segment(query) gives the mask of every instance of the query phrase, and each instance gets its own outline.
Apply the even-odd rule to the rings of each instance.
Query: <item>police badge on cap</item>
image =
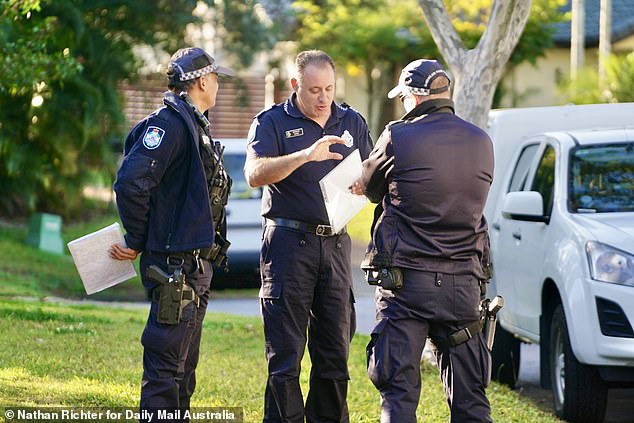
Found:
[[[218,65],[214,58],[207,53],[203,49],[196,47],[187,47],[179,50],[172,55],[168,66],[167,75],[170,82],[182,82],[198,78],[210,73],[222,74],[230,76],[236,75],[232,69]]]

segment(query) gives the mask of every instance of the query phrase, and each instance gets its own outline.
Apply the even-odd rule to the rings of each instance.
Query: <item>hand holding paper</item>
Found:
[[[120,243],[116,243],[111,246],[108,252],[110,257],[117,260],[135,260],[138,254],[138,251],[126,247]]]
[[[92,294],[110,287],[136,276],[136,271],[131,260],[118,260],[110,257],[109,251],[113,244],[126,245],[119,224],[115,222],[114,224],[69,242],[68,246],[87,294]]]
[[[328,213],[330,224],[335,232],[339,232],[365,205],[368,201],[366,197],[358,195],[350,191],[353,184],[361,178],[362,172],[362,168],[360,154],[358,149],[356,149],[324,177],[320,181],[321,190],[324,198],[326,209]]]
[[[351,192],[356,195],[364,195],[364,191],[362,186],[360,182],[356,181],[351,185],[350,190]]]

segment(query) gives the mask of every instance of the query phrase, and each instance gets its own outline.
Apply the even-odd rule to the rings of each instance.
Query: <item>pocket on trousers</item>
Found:
[[[374,386],[379,390],[387,384],[391,365],[389,346],[389,340],[385,331],[388,319],[384,318],[377,323],[371,334],[371,339],[366,348],[367,364],[367,373]]]
[[[472,276],[460,275],[455,275],[454,308],[454,312],[455,318],[459,321],[474,321],[479,319],[480,290],[478,280]]]

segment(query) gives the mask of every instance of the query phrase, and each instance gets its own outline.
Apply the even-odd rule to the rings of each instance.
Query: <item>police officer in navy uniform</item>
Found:
[[[249,136],[245,174],[250,187],[265,186],[262,203],[262,214],[265,222],[261,255],[261,270],[262,286],[259,294],[264,325],[266,358],[268,362],[268,378],[265,393],[264,422],[317,422],[349,422],[346,398],[349,375],[347,365],[349,346],[355,327],[351,271],[351,240],[345,229],[335,234],[331,228],[318,181],[355,149],[359,149],[362,158],[366,158],[371,150],[371,141],[366,123],[360,114],[345,104],[339,105],[333,102],[335,90],[335,65],[324,51],[302,51],[296,58],[296,72],[291,81],[293,93],[285,102],[263,111],[255,118]],[[307,339],[312,365],[309,390],[305,406],[299,384],[300,366]]]
[[[125,144],[125,155],[114,186],[119,213],[125,230],[126,245],[113,244],[110,254],[115,259],[134,259],[141,251],[140,268],[143,285],[152,300],[148,320],[141,339],[144,350],[140,406],[142,410],[187,410],[196,384],[195,372],[198,360],[202,325],[206,310],[212,274],[212,264],[223,264],[228,243],[225,239],[225,207],[231,183],[222,163],[222,147],[211,139],[209,122],[203,113],[215,105],[218,88],[218,74],[232,75],[233,71],[218,65],[214,58],[198,47],[179,49],[171,58],[168,67],[168,89],[163,100],[163,106],[137,124],[127,137]],[[184,285],[174,293],[177,277],[184,275]],[[182,291],[182,298],[169,303],[170,295],[180,295]]]
[[[362,265],[376,277],[376,321],[368,348],[368,375],[381,394],[381,423],[415,423],[421,387],[420,359],[428,335],[434,342],[436,357],[453,423],[490,422],[490,406],[485,393],[490,374],[490,355],[481,331],[479,306],[488,263],[488,231],[483,212],[493,174],[493,153],[491,140],[484,131],[456,116],[450,96],[450,77],[437,61],[420,59],[412,62],[403,69],[397,86],[388,93],[389,98],[400,97],[407,113],[399,120],[388,124],[364,165],[360,186],[353,186],[354,193],[364,192],[372,202],[380,202],[373,229],[372,243]]]

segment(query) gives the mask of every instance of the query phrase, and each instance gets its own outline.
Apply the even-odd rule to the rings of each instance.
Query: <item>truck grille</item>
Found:
[[[608,336],[615,337],[634,338],[634,332],[631,325],[621,307],[617,303],[600,297],[596,297],[596,301],[597,309],[601,331],[603,335]]]

